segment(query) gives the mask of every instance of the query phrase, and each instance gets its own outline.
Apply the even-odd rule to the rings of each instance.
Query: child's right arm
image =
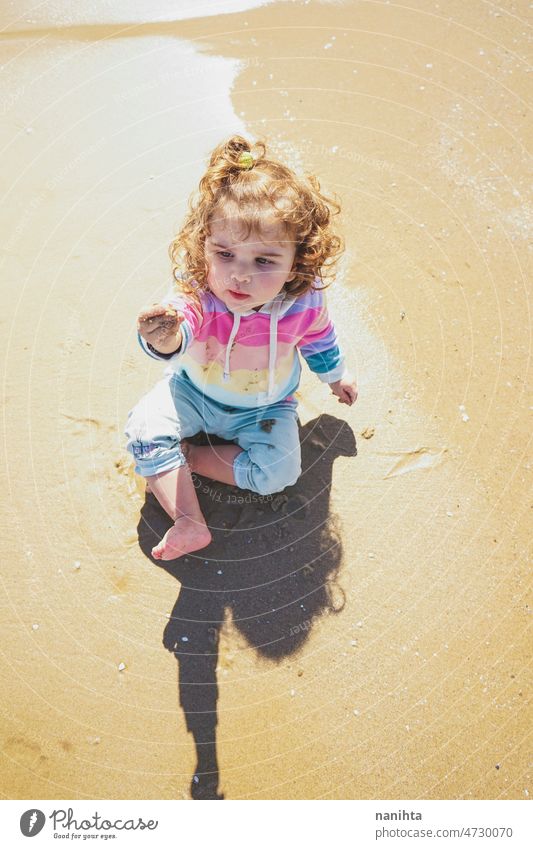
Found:
[[[173,354],[178,352],[182,343],[182,334],[180,326],[184,320],[185,316],[173,307],[160,304],[155,304],[139,313],[137,321],[137,330],[142,337],[155,352],[165,355]]]

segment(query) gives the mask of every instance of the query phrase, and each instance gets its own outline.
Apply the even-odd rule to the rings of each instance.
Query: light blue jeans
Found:
[[[135,472],[145,477],[175,469],[186,462],[179,441],[201,431],[234,441],[244,450],[234,459],[233,470],[237,486],[265,495],[280,491],[296,482],[301,473],[301,455],[297,416],[297,401],[291,396],[275,404],[251,409],[224,406],[206,396],[195,386],[184,372],[163,378],[130,412],[125,431],[128,440],[127,448],[136,460]]]

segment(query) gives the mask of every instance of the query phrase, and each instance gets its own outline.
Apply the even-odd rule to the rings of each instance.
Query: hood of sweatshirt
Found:
[[[264,397],[267,402],[275,395],[275,368],[277,349],[277,334],[278,320],[290,307],[294,302],[295,298],[284,292],[280,292],[270,301],[265,304],[258,310],[242,310],[235,312],[226,307],[227,311],[233,315],[233,324],[227,344],[225,354],[223,377],[224,381],[230,380],[231,366],[230,360],[231,350],[240,325],[241,317],[260,314],[270,314],[269,337],[268,387]]]

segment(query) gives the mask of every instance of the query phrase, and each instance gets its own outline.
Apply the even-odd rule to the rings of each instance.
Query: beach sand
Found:
[[[184,3],[179,21],[170,2],[109,4],[101,0],[76,13],[60,2],[0,11],[2,31],[2,257],[4,416],[0,743],[4,799],[187,799],[199,749],[216,775],[193,783],[193,796],[259,799],[524,799],[531,791],[527,746],[531,425],[531,324],[529,290],[533,217],[527,165],[529,2],[465,3],[276,2],[246,10],[246,4]],[[213,146],[234,131],[265,138],[275,153],[340,197],[347,256],[327,296],[349,364],[358,380],[361,398],[349,409],[306,371],[299,393],[304,465],[302,479],[280,497],[255,501],[234,489],[198,478],[199,496],[215,535],[211,547],[163,567],[146,556],[166,520],[133,472],[122,434],[127,412],[163,371],[141,352],[136,339],[135,314],[165,294],[171,277],[167,250]]]

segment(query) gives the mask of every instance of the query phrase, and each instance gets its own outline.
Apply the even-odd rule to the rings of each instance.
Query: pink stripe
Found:
[[[284,340],[296,344],[309,330],[313,325],[313,334],[328,330],[329,319],[326,313],[320,318],[320,311],[311,309],[303,313],[299,313],[282,317],[278,320],[278,341]],[[250,347],[268,346],[270,335],[270,317],[264,314],[250,317],[252,321],[247,321],[247,317],[242,317],[237,336],[238,343]],[[206,341],[209,337],[223,345],[227,343],[233,326],[233,316],[229,314],[212,313],[204,317],[204,322],[196,338],[199,341]]]

